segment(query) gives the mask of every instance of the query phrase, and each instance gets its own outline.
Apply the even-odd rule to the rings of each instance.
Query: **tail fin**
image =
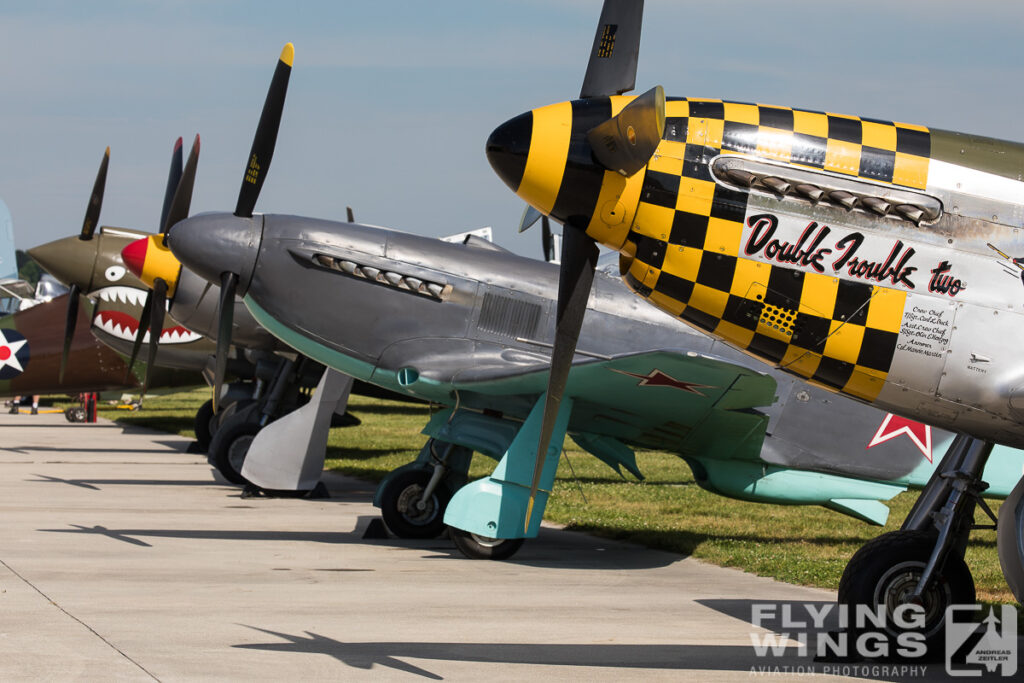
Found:
[[[4,202],[0,199],[0,280],[11,279],[16,279],[18,271],[15,252],[13,228],[13,222],[8,208]]]

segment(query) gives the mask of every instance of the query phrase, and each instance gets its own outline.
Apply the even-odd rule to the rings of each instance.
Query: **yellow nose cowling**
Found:
[[[164,280],[168,285],[167,296],[173,297],[181,270],[181,264],[171,252],[164,242],[164,235],[160,234],[141,239],[126,246],[122,251],[122,259],[129,270],[148,286],[152,287],[157,278]]]

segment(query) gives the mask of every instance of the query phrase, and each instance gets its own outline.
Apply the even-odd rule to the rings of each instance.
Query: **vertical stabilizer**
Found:
[[[17,265],[15,252],[12,217],[6,204],[0,199],[0,280],[17,278]]]

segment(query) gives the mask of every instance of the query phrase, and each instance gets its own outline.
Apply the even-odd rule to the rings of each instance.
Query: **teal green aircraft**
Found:
[[[902,529],[869,542],[851,559],[840,586],[839,600],[850,605],[925,605],[928,623],[919,629],[933,643],[941,640],[946,606],[974,600],[973,582],[963,558],[976,507],[989,511],[979,495],[987,486],[982,473],[995,444],[1024,446],[1024,364],[1017,344],[1024,327],[1021,287],[1024,249],[1024,145],[908,124],[780,106],[665,95],[659,85],[636,97],[621,96],[635,86],[642,2],[605,2],[580,97],[523,113],[496,128],[486,143],[487,158],[501,179],[534,209],[564,224],[558,326],[546,413],[529,497],[535,497],[554,422],[579,334],[600,243],[620,253],[620,276],[637,295],[677,318],[782,371],[844,396],[959,433]],[[1024,482],[1019,481],[999,515],[999,556],[1007,581],[1018,599],[1024,598]]]

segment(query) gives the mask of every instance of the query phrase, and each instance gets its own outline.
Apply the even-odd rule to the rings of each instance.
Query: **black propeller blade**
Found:
[[[156,356],[158,344],[158,340],[163,329],[166,308],[167,282],[161,278],[156,278],[151,289],[152,303],[150,313],[150,324],[149,328],[150,340],[147,359],[146,375],[139,401],[147,393]],[[143,328],[140,321],[140,333]]]
[[[557,306],[555,338],[545,404],[525,523],[528,529],[534,503],[556,419],[572,363],[594,277],[599,252],[595,242],[585,233],[586,225],[577,225],[567,222],[562,233],[561,264]],[[580,97],[586,98],[621,94],[634,88],[642,20],[643,2],[635,0],[605,0],[595,37]]]
[[[544,215],[541,220],[542,224],[542,249],[545,261],[549,262],[553,261],[555,256],[554,249],[553,237],[548,216]]]
[[[243,218],[251,218],[272,159],[284,106],[294,55],[294,46],[290,42],[283,47],[270,85],[254,138],[234,215]],[[221,293],[218,309],[218,326],[213,393],[213,408],[217,412],[227,367],[228,354],[230,349],[233,325],[234,300],[240,274],[226,271],[221,274]],[[353,222],[350,208],[348,212],[349,221]]]
[[[59,383],[62,383],[76,326],[79,307],[79,299],[81,291],[79,287],[76,283],[72,283],[68,295],[68,304],[66,312],[65,334],[58,379]]]
[[[580,99],[621,94],[634,88],[639,53],[643,8],[643,0],[605,0],[595,36],[580,96]]]
[[[240,217],[251,217],[263,183],[271,162],[275,146],[294,56],[294,46],[289,42],[282,51],[269,89],[250,153],[234,214]]]
[[[352,208],[349,206],[350,207],[346,207],[346,211],[347,221],[350,223],[354,223],[354,214]]]
[[[217,412],[220,397],[225,376],[233,324],[234,299],[238,281],[238,275],[231,272],[224,272],[221,277],[221,294],[219,304],[219,314],[215,365],[213,403],[214,412]]]
[[[149,289],[146,296],[136,332],[131,355],[126,372],[125,382],[128,383],[144,339],[145,331],[150,325],[152,307],[153,303],[153,290]]]
[[[190,153],[180,177],[180,181],[177,183],[173,198],[161,224],[160,233],[166,235],[171,226],[188,217],[193,193],[199,153],[200,153],[200,136],[196,134]]]
[[[160,233],[164,235],[171,225],[187,216],[192,195],[200,145],[200,139],[198,134],[195,139],[186,164],[182,166],[182,138],[178,138],[172,152],[172,157],[161,215]],[[158,277],[152,288],[148,290],[140,318],[127,371],[126,379],[131,376],[146,330],[150,328],[150,338],[146,376],[144,383],[143,394],[148,386],[165,314],[168,283]],[[151,331],[155,320],[153,313],[158,306],[160,328],[155,334]],[[157,283],[162,283],[162,294],[160,303],[154,301]]]
[[[520,223],[517,231],[521,233],[528,229],[542,216],[541,212],[532,206],[527,205],[521,218]]]
[[[169,211],[182,176],[183,158],[183,138],[179,137],[176,141],[172,153],[172,158],[165,190],[165,195],[159,224],[161,228],[166,224]]]
[[[100,165],[86,212],[79,238],[84,241],[92,240],[101,210],[109,162],[110,150],[107,146]]]
[[[110,150],[107,146],[100,164],[86,211],[79,239],[85,241],[92,240],[100,216],[109,162]],[[64,375],[77,322],[79,302],[79,296],[82,288],[73,283],[69,292],[68,307],[66,312],[65,333],[59,373],[59,382],[63,381]]]
[[[586,235],[585,230],[566,223],[562,237],[561,264],[557,305],[555,337],[546,399],[532,481],[526,521],[528,527],[545,459],[577,344],[594,278],[599,251],[594,241]]]

